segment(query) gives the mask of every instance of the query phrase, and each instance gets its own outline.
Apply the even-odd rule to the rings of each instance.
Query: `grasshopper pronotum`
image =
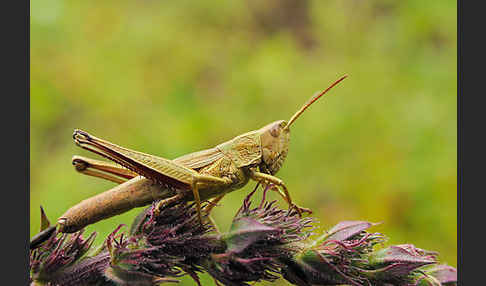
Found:
[[[298,110],[287,122],[283,120],[273,122],[259,129],[242,134],[213,148],[188,154],[172,160],[131,150],[95,137],[81,130],[75,130],[73,135],[76,145],[100,155],[116,163],[105,162],[77,156],[73,157],[73,163],[78,171],[82,173],[110,180],[121,184],[112,189],[87,199],[72,207],[58,219],[60,232],[74,232],[100,220],[125,212],[135,207],[145,206],[157,200],[156,211],[165,204],[181,201],[195,201],[201,222],[201,201],[215,198],[205,211],[209,212],[215,201],[219,201],[226,193],[242,188],[251,179],[259,183],[275,185],[278,192],[291,207],[295,207],[299,214],[310,210],[296,206],[292,201],[286,186],[282,180],[274,176],[282,165],[287,155],[290,135],[290,127],[307,108],[329,90],[348,76],[344,75],[325,90],[315,95]]]

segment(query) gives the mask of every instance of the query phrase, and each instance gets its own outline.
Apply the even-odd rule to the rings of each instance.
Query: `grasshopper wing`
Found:
[[[219,149],[215,148],[210,148],[212,149],[208,149],[188,154],[177,158],[172,161],[181,164],[186,167],[197,170],[201,168],[205,167],[209,165],[223,157],[224,155]]]
[[[116,145],[112,143],[95,137],[81,130],[75,130],[73,137],[77,145],[83,148],[98,154],[119,164],[145,177],[180,188],[189,189],[192,182],[193,176],[199,174],[195,170],[174,161],[160,157],[132,150]]]

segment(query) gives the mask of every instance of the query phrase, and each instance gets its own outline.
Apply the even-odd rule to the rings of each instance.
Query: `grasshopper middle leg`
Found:
[[[193,175],[193,180],[191,186],[198,213],[199,220],[202,225],[201,203],[199,192],[199,185],[205,184],[208,185],[208,184],[213,186],[211,187],[215,187],[218,185],[222,187],[226,185],[230,185],[232,183],[231,179],[227,178],[222,178],[204,174]]]
[[[220,233],[220,231],[215,221],[210,212],[225,195],[226,194],[223,194],[209,201],[209,203],[203,210],[208,216],[208,218],[210,222],[213,226],[216,232],[219,233]]]

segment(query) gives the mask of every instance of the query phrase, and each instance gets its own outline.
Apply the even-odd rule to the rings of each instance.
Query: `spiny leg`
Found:
[[[198,187],[198,183],[196,179],[193,179],[193,181],[192,186],[191,186],[194,198],[194,202],[195,200],[198,216],[198,218],[202,226],[202,221],[201,206],[201,202]]]
[[[282,180],[274,176],[256,171],[252,170],[251,173],[251,178],[254,180],[264,183],[271,183],[280,187],[281,187],[282,190],[278,189],[278,192],[284,199],[289,205],[291,207],[295,207],[300,216],[302,216],[302,213],[305,212],[311,213],[313,212],[309,209],[300,207],[293,203],[287,188]]]
[[[207,214],[211,214],[210,213],[215,206],[217,206],[218,202],[226,195],[224,194],[221,195],[217,197],[212,200],[210,200],[208,205],[204,208],[204,210]]]
[[[213,226],[215,230],[218,234],[221,233],[214,219],[210,213],[211,211],[217,204],[225,195],[226,194],[223,194],[209,201],[209,203],[203,210],[208,216],[208,218],[210,222]]]

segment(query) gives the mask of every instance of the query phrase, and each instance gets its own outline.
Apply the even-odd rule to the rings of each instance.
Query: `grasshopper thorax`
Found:
[[[290,137],[290,129],[284,127],[287,125],[287,121],[281,120],[279,121],[273,122],[265,126],[259,130],[261,135],[262,157],[262,161],[260,167],[263,172],[268,173],[273,175],[278,172],[282,165],[287,155]]]

